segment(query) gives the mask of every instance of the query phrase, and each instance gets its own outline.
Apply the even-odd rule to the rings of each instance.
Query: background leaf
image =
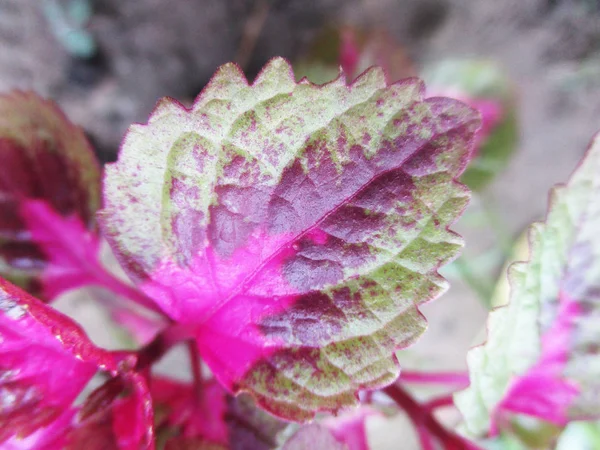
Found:
[[[527,263],[514,263],[508,272],[511,285],[510,304],[491,312],[488,325],[488,339],[485,344],[470,351],[468,358],[472,386],[454,398],[464,417],[466,428],[471,435],[482,436],[500,419],[499,428],[507,425],[501,421],[503,412],[524,413],[560,425],[578,418],[598,417],[600,413],[596,399],[599,387],[596,349],[600,338],[597,329],[600,282],[600,240],[597,232],[600,220],[600,140],[596,137],[584,159],[566,186],[558,186],[552,190],[546,222],[533,224],[530,231],[530,258]]]
[[[0,97],[0,157],[2,161],[0,168],[0,193],[2,212],[0,219],[0,275],[38,295],[43,293],[40,278],[48,264],[48,255],[39,246],[33,236],[23,215],[26,202],[32,200],[43,201],[53,211],[67,222],[86,230],[93,230],[95,226],[95,213],[100,203],[100,168],[91,148],[82,131],[68,120],[57,106],[33,93],[16,91]]]
[[[518,146],[519,131],[515,97],[510,81],[497,65],[492,62],[483,60],[447,60],[425,68],[422,75],[429,88],[428,95],[443,95],[459,99],[478,109],[482,114],[483,123],[476,142],[477,154],[460,180],[475,191],[479,191],[486,187],[507,165]]]
[[[306,76],[310,81],[316,84],[323,84],[337,78],[340,65],[350,82],[370,67],[375,66],[383,67],[389,83],[405,78],[415,76],[416,71],[406,49],[399,45],[394,39],[389,32],[383,29],[361,29],[350,26],[328,27],[322,30],[315,38],[306,54],[293,64],[297,81]]]

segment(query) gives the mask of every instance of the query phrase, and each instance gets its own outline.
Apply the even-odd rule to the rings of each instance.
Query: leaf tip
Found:
[[[271,59],[265,64],[252,84],[254,86],[258,85],[270,79],[276,80],[280,84],[284,84],[282,83],[293,85],[295,84],[295,77],[292,65],[287,59],[278,56]]]

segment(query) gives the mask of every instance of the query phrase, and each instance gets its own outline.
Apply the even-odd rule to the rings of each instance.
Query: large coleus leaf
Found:
[[[508,420],[512,414],[526,414],[561,427],[571,420],[600,417],[600,411],[597,396],[600,389],[597,350],[600,339],[597,325],[600,297],[600,239],[598,233],[600,222],[600,139],[596,136],[591,147],[567,185],[554,188],[545,222],[534,224],[530,231],[530,257],[528,263],[514,263],[508,273],[511,285],[510,304],[491,312],[488,324],[488,339],[485,344],[470,351],[468,359],[472,386],[455,397],[456,403],[464,415],[467,432],[475,436],[492,435],[507,429]]]
[[[56,105],[31,93],[17,91],[0,97],[0,157],[2,161],[0,168],[0,195],[2,211],[0,218],[0,274],[32,292],[41,293],[44,282],[41,278],[48,264],[48,253],[39,244],[29,225],[39,223],[42,230],[46,227],[46,217],[36,218],[34,209],[28,209],[27,202],[33,200],[45,203],[50,210],[70,227],[85,231],[95,229],[95,213],[100,203],[100,168],[91,148],[82,131],[68,120]],[[65,229],[61,235],[69,235]]]
[[[20,289],[0,278],[0,443],[10,440],[15,441],[26,438],[39,429],[56,426],[55,421],[67,421],[63,413],[67,414],[73,402],[99,368],[111,372],[117,372],[117,362],[111,354],[94,346],[80,328],[67,317],[40,302]],[[36,439],[50,440],[54,438],[41,430]]]
[[[447,286],[436,270],[457,255],[463,241],[447,229],[468,203],[468,191],[455,181],[469,160],[473,136],[479,125],[478,113],[460,102],[440,97],[423,100],[424,86],[414,78],[387,86],[382,69],[370,69],[348,87],[343,76],[323,87],[295,80],[288,62],[276,58],[265,67],[251,86],[235,64],[222,65],[190,110],[170,99],[161,100],[146,125],[132,125],[124,141],[118,162],[106,168],[104,210],[100,213],[108,239],[132,279],[175,321],[197,325],[197,340],[202,356],[218,380],[232,392],[249,391],[260,405],[279,416],[295,420],[309,419],[319,410],[333,411],[355,403],[358,389],[374,389],[391,383],[400,372],[393,352],[414,342],[426,326],[417,306],[438,296]]]

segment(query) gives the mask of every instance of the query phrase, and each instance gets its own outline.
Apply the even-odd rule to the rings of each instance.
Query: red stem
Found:
[[[195,327],[174,324],[169,326],[155,337],[152,341],[134,353],[137,357],[137,363],[135,367],[138,371],[148,368],[164,356],[173,346],[186,340],[192,339],[195,333]]]
[[[423,384],[430,384],[451,385],[461,387],[467,387],[469,384],[469,378],[467,373],[461,372],[442,372],[434,373],[414,371],[402,371],[400,378],[401,381],[406,383]]]
[[[430,410],[434,410],[439,408],[444,407],[454,406],[453,394],[449,394],[449,395],[437,397],[427,401],[423,406]]]
[[[421,443],[422,450],[435,450],[435,448],[432,437],[429,433],[428,429],[422,424],[414,424]]]
[[[437,438],[443,445],[445,450],[481,450],[476,445],[462,438],[456,434],[444,428],[438,421],[430,409],[421,404],[412,397],[411,394],[398,384],[394,384],[384,389],[384,391],[389,397],[395,401],[397,405],[405,411],[418,431],[422,447],[425,450],[432,449],[431,437]]]
[[[192,369],[193,379],[196,395],[198,402],[201,403],[203,398],[203,378],[202,371],[201,360],[197,344],[195,340],[189,340],[187,343],[190,360],[190,364]]]

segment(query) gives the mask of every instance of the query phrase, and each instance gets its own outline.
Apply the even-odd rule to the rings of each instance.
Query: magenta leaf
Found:
[[[45,426],[55,430],[54,421],[64,420],[63,413],[71,408],[72,403],[99,368],[109,372],[117,372],[117,362],[111,354],[94,346],[80,328],[68,318],[0,278],[0,400],[0,444],[12,438],[11,442],[26,438]],[[46,430],[31,438],[49,441],[54,437]]]
[[[45,260],[45,268],[39,276],[43,291],[43,297],[52,299],[67,290],[95,283],[97,277],[107,277],[106,272],[101,266],[98,258],[100,243],[97,235],[86,229],[81,221],[77,216],[63,217],[46,202],[37,200],[27,200],[22,203],[20,211],[23,222],[31,237],[31,241],[35,243]]]
[[[48,264],[47,255],[34,239],[22,214],[26,200],[44,201],[50,209],[72,226],[87,230],[95,229],[95,213],[100,203],[100,168],[91,148],[82,131],[68,120],[56,105],[39,97],[35,94],[16,91],[0,97],[0,155],[2,162],[0,169],[0,193],[3,213],[0,218],[0,274],[32,292],[39,293],[42,289],[40,278]]]
[[[600,419],[600,408],[597,400],[600,389],[597,350],[600,337],[597,325],[600,300],[600,241],[598,233],[600,222],[600,142],[597,135],[583,160],[566,185],[555,187],[552,191],[546,221],[532,225],[530,232],[530,254],[528,262],[514,263],[509,272],[511,291],[509,304],[492,312],[488,324],[488,341],[469,352],[471,387],[455,396],[455,401],[465,418],[466,432],[477,437],[510,432],[515,415],[527,415],[562,428],[572,420]]]
[[[118,162],[106,168],[103,225],[112,247],[131,277],[174,321],[197,325],[198,350],[218,380],[233,393],[249,391],[260,406],[281,417],[297,421],[310,419],[318,411],[333,411],[356,404],[357,390],[383,387],[399,377],[399,368],[393,352],[414,342],[426,327],[417,306],[438,296],[448,287],[436,270],[456,256],[463,242],[447,228],[460,215],[468,200],[468,191],[456,181],[469,161],[473,136],[479,125],[478,113],[460,102],[443,98],[423,100],[423,85],[413,78],[387,86],[382,70],[370,69],[348,87],[343,76],[323,87],[295,81],[288,62],[274,58],[251,85],[233,63],[221,67],[189,111],[171,99],[161,100],[146,125],[132,125],[124,141]]]
[[[67,409],[46,427],[38,429],[26,437],[22,438],[14,436],[0,445],[3,450],[29,450],[33,449],[40,450],[64,450],[67,444],[67,435],[66,430],[68,430],[76,413],[76,409]]]

